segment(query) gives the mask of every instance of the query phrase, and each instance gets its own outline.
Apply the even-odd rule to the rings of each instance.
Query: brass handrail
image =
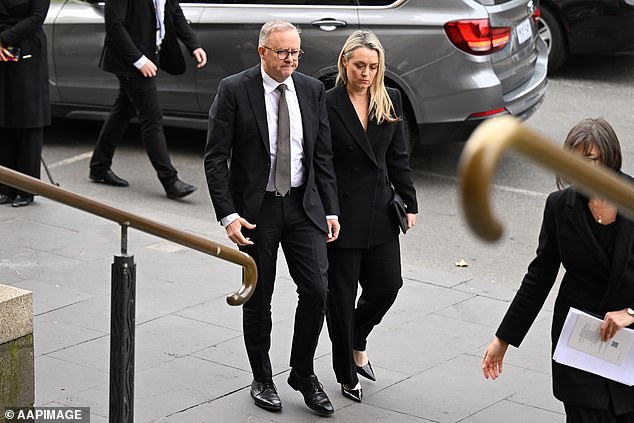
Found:
[[[239,290],[227,296],[227,303],[231,305],[241,305],[249,299],[255,289],[257,278],[257,268],[253,259],[243,252],[214,242],[199,236],[179,230],[135,214],[130,213],[66,190],[4,167],[0,166],[0,183],[6,184],[24,191],[30,192],[118,223],[123,226],[128,226],[170,241],[216,257],[243,267],[243,281]]]
[[[491,181],[502,153],[509,148],[514,149],[546,168],[554,171],[571,183],[580,191],[588,195],[598,196],[614,204],[619,210],[630,218],[634,218],[634,186],[618,176],[611,170],[595,166],[577,155],[562,148],[524,126],[516,118],[506,116],[485,121],[474,131],[464,148],[458,166],[462,204],[466,219],[473,231],[482,238],[488,241],[498,240],[503,232],[502,226],[492,213],[489,198]]]

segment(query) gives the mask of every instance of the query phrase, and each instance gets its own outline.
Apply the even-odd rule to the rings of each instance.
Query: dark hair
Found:
[[[616,171],[620,171],[622,163],[622,157],[620,145],[617,135],[611,125],[604,118],[585,118],[571,128],[564,142],[564,148],[568,150],[575,150],[579,145],[583,146],[584,154],[588,154],[592,148],[592,146],[596,146],[600,154],[599,161],[602,165]],[[556,178],[557,187],[561,189],[570,184],[559,175]]]

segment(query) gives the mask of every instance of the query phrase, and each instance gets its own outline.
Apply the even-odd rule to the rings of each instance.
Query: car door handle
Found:
[[[325,31],[333,31],[339,27],[343,27],[347,26],[347,22],[328,18],[324,19],[312,22],[312,26],[317,26],[321,29]]]

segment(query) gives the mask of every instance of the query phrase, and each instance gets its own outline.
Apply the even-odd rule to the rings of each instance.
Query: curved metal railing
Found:
[[[500,158],[506,149],[513,148],[546,168],[556,172],[585,194],[599,196],[617,206],[620,212],[634,219],[634,186],[620,178],[611,170],[595,166],[572,152],[567,151],[549,141],[520,123],[516,118],[506,116],[489,120],[481,124],[474,132],[465,146],[458,165],[458,172],[460,183],[460,194],[466,219],[472,230],[484,240],[493,241],[499,239],[503,232],[502,226],[492,213],[490,203],[490,186]]]
[[[243,267],[243,279],[241,287],[235,292],[227,296],[227,303],[231,305],[240,305],[247,301],[254,291],[257,279],[257,268],[253,259],[243,252],[214,242],[199,236],[179,230],[174,228],[102,203],[41,181],[4,167],[0,166],[0,183],[33,193],[118,223],[123,227],[127,226],[156,236],[238,265]]]

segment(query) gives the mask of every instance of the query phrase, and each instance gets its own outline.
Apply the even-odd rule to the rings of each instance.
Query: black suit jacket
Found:
[[[201,46],[196,36],[188,24],[177,0],[166,0],[164,20],[166,31],[161,47],[160,61],[156,58],[156,20],[153,0],[106,0],[105,5],[105,17],[106,37],[99,66],[106,71],[123,76],[139,76],[140,74],[134,63],[144,55],[169,73],[176,74],[185,72],[185,62],[177,40],[180,39],[186,46],[190,53]]]
[[[335,170],[337,178],[340,213],[339,219],[342,229],[338,239],[332,246],[351,248],[365,248],[385,242],[398,235],[399,228],[390,208],[391,190],[389,184],[390,180],[405,202],[409,213],[418,213],[418,208],[415,189],[413,184],[403,129],[402,121],[395,124],[384,122],[378,126],[375,121],[370,121],[366,133],[357,115],[344,85],[340,85],[328,91],[326,97],[329,120],[331,128]],[[400,91],[388,87],[388,93],[391,98],[398,116],[402,116],[402,103]]]
[[[555,281],[561,264],[566,269],[555,303],[552,327],[552,344],[554,350],[569,308],[572,307],[601,316],[608,312],[634,306],[634,222],[620,215],[616,221],[616,237],[612,261],[610,262],[592,234],[584,209],[588,200],[570,188],[549,194],[546,204],[536,257],[530,264],[521,285],[496,334],[500,338],[517,347],[522,341],[536,317]],[[553,390],[556,397],[563,402],[579,406],[597,409],[607,409],[610,397],[618,415],[634,411],[634,387],[630,387],[581,370],[559,364],[552,361]]]
[[[227,77],[220,82],[217,93],[209,112],[209,123],[204,163],[209,191],[218,221],[235,211],[252,223],[257,223],[258,214],[264,197],[271,167],[268,131],[263,83],[260,64],[240,73]],[[333,168],[330,134],[325,103],[325,91],[322,82],[295,71],[292,76],[296,89],[302,117],[305,189],[303,204],[305,211],[313,223],[323,231],[327,232],[326,215],[338,215],[339,209],[336,194],[336,183]]]

